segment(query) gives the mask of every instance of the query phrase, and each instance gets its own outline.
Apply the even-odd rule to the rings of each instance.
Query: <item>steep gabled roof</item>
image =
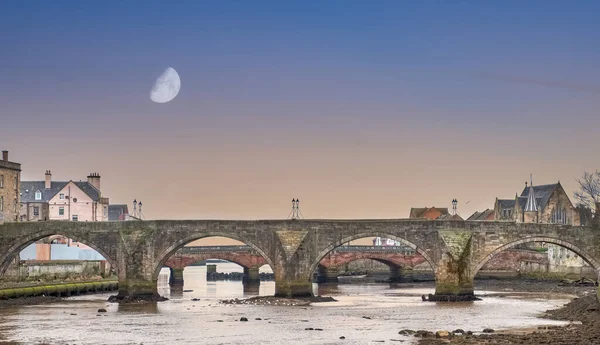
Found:
[[[48,202],[62,190],[71,182],[72,182],[94,201],[99,201],[100,197],[100,192],[92,185],[87,182],[79,181],[81,182],[67,181],[52,181],[50,190],[45,188],[45,181],[21,181],[20,188],[20,198],[21,202]],[[42,200],[35,200],[35,193],[39,190],[42,195]]]
[[[498,202],[500,209],[514,209],[515,205],[515,199],[498,199]]]
[[[550,197],[554,191],[559,185],[558,183],[554,184],[550,184],[546,185],[534,186],[533,189],[538,207],[544,209],[548,202]],[[529,188],[525,187],[520,195],[520,199],[524,197],[526,201],[529,194]]]
[[[434,206],[433,207],[417,208],[411,208],[409,218],[418,218],[436,219],[441,215],[449,214],[448,209],[449,208],[438,208]],[[439,213],[439,215],[437,215],[433,218],[430,216],[434,214],[435,213]]]
[[[414,219],[441,219],[449,214],[448,208],[438,208],[434,206],[433,207],[417,208],[411,208],[409,218]]]
[[[449,214],[443,214],[438,217],[437,220],[464,220],[460,215],[456,214],[452,215],[448,213]]]
[[[487,210],[481,212],[477,211],[468,218],[469,221],[474,220],[484,221],[485,220],[493,220],[495,215],[495,211],[492,209],[485,209]]]

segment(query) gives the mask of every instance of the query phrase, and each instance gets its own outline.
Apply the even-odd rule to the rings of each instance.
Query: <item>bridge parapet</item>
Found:
[[[197,253],[218,252],[250,252],[255,250],[249,246],[237,245],[239,246],[231,245],[227,245],[225,246],[188,246],[180,248],[176,253],[179,254],[192,254]]]
[[[404,255],[411,255],[415,254],[415,250],[406,246],[381,246],[345,245],[336,248],[331,252],[362,252],[385,253],[400,253]],[[214,252],[250,252],[254,251],[252,247],[240,245],[239,246],[229,245],[223,246],[187,246],[180,249],[175,253],[178,254],[211,253]]]

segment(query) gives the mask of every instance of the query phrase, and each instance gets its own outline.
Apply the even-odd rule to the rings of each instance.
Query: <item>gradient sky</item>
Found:
[[[102,174],[102,193],[114,203],[130,203],[135,198],[143,201],[147,218],[286,218],[294,196],[300,198],[302,213],[308,218],[406,218],[410,207],[447,206],[457,197],[461,215],[493,207],[494,197],[513,198],[532,172],[536,185],[561,181],[570,194],[576,189],[575,179],[585,170],[600,169],[600,67],[600,1],[305,1],[199,1],[179,2],[1,1],[0,8],[0,148],[10,150],[11,160],[23,163],[22,180],[42,180],[45,169],[51,169],[56,180],[83,179],[90,171]],[[168,65],[178,70],[183,88],[175,100],[162,105],[151,102],[148,95],[155,79]]]

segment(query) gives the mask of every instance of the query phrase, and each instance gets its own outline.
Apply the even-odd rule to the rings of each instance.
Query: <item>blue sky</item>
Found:
[[[275,165],[290,149],[303,147],[306,167],[322,163],[320,155],[345,155],[364,165],[384,162],[392,157],[415,161],[436,154],[458,156],[455,169],[481,164],[472,158],[496,154],[497,165],[482,173],[495,179],[506,178],[506,185],[480,198],[490,200],[510,185],[520,191],[521,181],[532,172],[552,181],[560,179],[572,181],[585,169],[597,168],[600,162],[596,153],[600,84],[599,1],[527,1],[304,1],[300,2],[262,1],[192,1],[172,3],[164,1],[91,2],[75,1],[4,1],[0,3],[0,96],[3,143],[30,165],[32,177],[56,164],[76,170],[69,157],[57,158],[22,146],[22,140],[62,147],[67,141],[58,133],[65,130],[81,144],[67,152],[80,158],[93,149],[95,158],[82,158],[85,171],[112,170],[116,161],[128,161],[113,154],[119,148],[134,152],[136,157],[150,157],[149,153],[176,149],[178,153],[171,155],[174,163],[201,151],[206,154],[192,167],[223,158],[226,168],[239,167],[239,156],[270,151],[274,157],[262,158],[267,166]],[[147,99],[153,81],[168,66],[175,67],[182,79],[182,91],[174,101],[160,106]],[[465,171],[459,186],[471,184],[474,179]],[[357,182],[373,183],[364,173]],[[434,194],[419,196],[426,203]],[[133,193],[114,189],[113,195]],[[418,171],[403,178],[418,178]],[[394,176],[385,177],[389,186]],[[445,183],[441,174],[436,183]],[[518,161],[519,168],[508,166]]]

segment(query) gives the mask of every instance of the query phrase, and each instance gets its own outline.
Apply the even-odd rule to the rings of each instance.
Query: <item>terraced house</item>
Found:
[[[20,210],[20,220],[25,221],[62,220],[71,221],[105,221],[109,219],[108,209],[109,199],[102,196],[100,188],[100,175],[94,172],[87,177],[87,181],[52,181],[52,172],[48,170],[45,174],[45,181],[22,181],[20,188],[21,205]]]
[[[8,151],[2,151],[2,160],[0,160],[0,222],[12,222],[18,220],[19,210],[19,194],[20,182],[21,164],[8,161]]]

